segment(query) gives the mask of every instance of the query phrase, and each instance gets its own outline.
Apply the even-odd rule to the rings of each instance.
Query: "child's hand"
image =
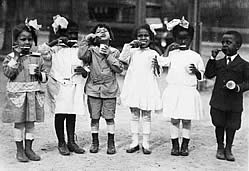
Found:
[[[21,52],[22,50],[19,45],[14,45],[12,46],[15,57],[15,61],[16,60],[20,59],[18,58],[21,57]]]
[[[101,44],[100,47],[100,52],[101,54],[105,54],[106,56],[110,53],[110,49],[108,45],[104,44]]]
[[[61,36],[60,38],[59,36],[58,43],[63,42],[61,43],[67,44],[68,40],[68,38],[64,36]]]
[[[224,88],[228,90],[233,91],[239,92],[239,87],[233,80],[229,80],[224,86]]]
[[[153,57],[152,63],[154,75],[156,75],[156,76],[160,74],[160,67],[158,63],[158,62],[156,55],[154,59]]]
[[[211,51],[211,54],[213,58],[216,58],[218,54],[221,50],[222,49],[215,49]]]
[[[79,75],[81,74],[84,78],[86,78],[88,73],[82,66],[77,66],[74,70],[75,73]]]
[[[176,49],[180,49],[179,48],[180,45],[178,43],[174,42],[172,43],[168,46],[168,50],[171,51]]]
[[[138,40],[134,40],[128,44],[133,48],[138,48],[141,44],[142,43]]]
[[[42,80],[42,76],[41,71],[39,68],[40,67],[37,67],[34,69],[35,75],[38,79],[38,80]]]
[[[197,68],[196,68],[194,64],[190,64],[189,67],[189,71],[193,74],[197,74],[195,73],[199,72]]]
[[[92,40],[96,38],[101,36],[101,34],[99,33],[93,34],[95,33],[91,33],[89,34],[84,38],[87,40]]]

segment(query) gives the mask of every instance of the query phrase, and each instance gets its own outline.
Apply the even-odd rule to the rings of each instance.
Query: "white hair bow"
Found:
[[[37,20],[37,19],[32,20],[28,20],[28,18],[26,18],[25,20],[25,24],[30,30],[31,28],[31,27],[35,30],[39,30],[42,26],[43,25],[38,25]]]
[[[176,26],[179,25],[184,28],[188,29],[189,25],[189,22],[186,20],[185,19],[183,15],[182,19],[174,19],[167,24],[167,30],[170,31]]]
[[[59,16],[61,15],[57,15],[53,17],[54,22],[53,23],[52,25],[54,33],[56,33],[59,29],[59,25],[60,27],[60,28],[65,29],[67,29],[68,23],[67,19],[64,17]]]

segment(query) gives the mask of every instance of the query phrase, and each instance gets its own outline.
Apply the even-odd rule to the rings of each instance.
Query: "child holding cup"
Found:
[[[54,19],[52,26],[57,37],[59,38],[48,43],[42,45],[38,48],[42,53],[45,61],[52,62],[49,74],[49,78],[47,86],[48,95],[49,95],[51,113],[55,114],[54,126],[58,141],[58,150],[61,155],[70,155],[70,152],[74,152],[78,154],[82,154],[86,151],[78,145],[75,141],[75,131],[76,115],[84,115],[85,108],[84,107],[84,88],[85,80],[86,79],[82,78],[87,76],[87,71],[83,67],[82,61],[78,59],[78,24],[71,20],[61,16],[57,14]],[[68,138],[67,144],[65,140],[64,129],[64,121],[66,120],[67,140]]]
[[[168,67],[168,74],[166,78],[168,84],[163,93],[163,113],[165,117],[171,118],[171,123],[170,128],[171,138],[172,144],[171,155],[180,156],[189,156],[189,151],[188,146],[190,139],[191,120],[200,120],[203,116],[203,112],[201,100],[199,92],[197,90],[197,80],[201,80],[204,70],[204,65],[201,56],[197,53],[189,49],[192,41],[194,32],[194,28],[183,18],[181,19],[175,19],[169,22],[167,26],[168,30],[172,31],[175,42],[170,45],[169,49],[171,49],[167,57],[158,57],[158,60],[159,65]],[[182,143],[180,148],[179,144],[179,137],[180,123],[182,123]],[[155,65],[157,65],[157,60],[155,59]]]
[[[87,96],[88,109],[90,114],[91,120],[92,146],[91,144],[90,151],[92,153],[97,153],[99,149],[99,141],[98,137],[99,127],[99,121],[101,116],[106,120],[108,136],[108,143],[107,154],[115,154],[116,152],[114,139],[115,129],[115,124],[114,122],[116,106],[116,100],[119,95],[119,88],[118,83],[116,77],[116,73],[122,73],[122,65],[118,60],[120,52],[117,49],[110,46],[110,42],[114,39],[111,29],[108,25],[104,24],[97,24],[93,29],[91,33],[86,36],[81,42],[78,55],[85,65],[89,65],[90,73],[87,79],[85,87],[85,92]]]
[[[243,93],[249,90],[249,63],[242,58],[238,53],[238,51],[242,44],[242,36],[236,31],[228,31],[223,34],[221,42],[222,46],[221,50],[220,49],[216,49],[212,50],[211,54],[211,58],[209,59],[206,67],[205,76],[210,79],[216,77],[215,84],[214,86],[210,103],[211,108],[210,111],[212,122],[215,127],[215,134],[217,143],[217,147],[216,158],[222,160],[235,161],[235,157],[232,153],[232,147],[234,138],[236,131],[240,129],[241,123],[241,117],[243,109]],[[220,59],[215,59],[220,51],[226,56]],[[226,144],[224,144],[224,136],[226,132]]]
[[[44,121],[44,93],[41,87],[41,82],[47,82],[47,77],[45,71],[44,73],[43,61],[38,53],[31,53],[30,48],[31,50],[34,41],[37,46],[37,37],[36,32],[41,26],[37,24],[37,20],[26,20],[24,24],[20,24],[16,26],[13,30],[13,39],[14,41],[13,52],[6,56],[3,62],[3,72],[5,76],[9,79],[7,83],[7,93],[6,104],[3,113],[3,122],[7,123],[14,122],[14,138],[16,142],[17,150],[16,157],[18,161],[23,162],[27,162],[30,160],[36,161],[40,160],[40,156],[37,155],[32,149],[32,145],[34,138],[34,131],[35,127],[34,122],[40,122]],[[23,141],[25,138],[25,149],[23,146]]]

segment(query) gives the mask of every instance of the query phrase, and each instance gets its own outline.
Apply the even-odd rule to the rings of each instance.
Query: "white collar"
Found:
[[[238,54],[236,52],[236,54],[232,56],[228,56],[225,58],[228,58],[226,59],[231,58],[231,61],[233,61]]]

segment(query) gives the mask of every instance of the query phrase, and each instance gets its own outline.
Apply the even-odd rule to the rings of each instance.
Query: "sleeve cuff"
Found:
[[[216,59],[212,56],[211,55],[210,60],[214,60]]]
[[[16,60],[12,58],[7,65],[12,68],[17,68],[18,66],[17,65],[17,61]]]
[[[47,81],[47,77],[46,73],[42,72],[41,71],[42,78],[41,82],[44,83]]]

